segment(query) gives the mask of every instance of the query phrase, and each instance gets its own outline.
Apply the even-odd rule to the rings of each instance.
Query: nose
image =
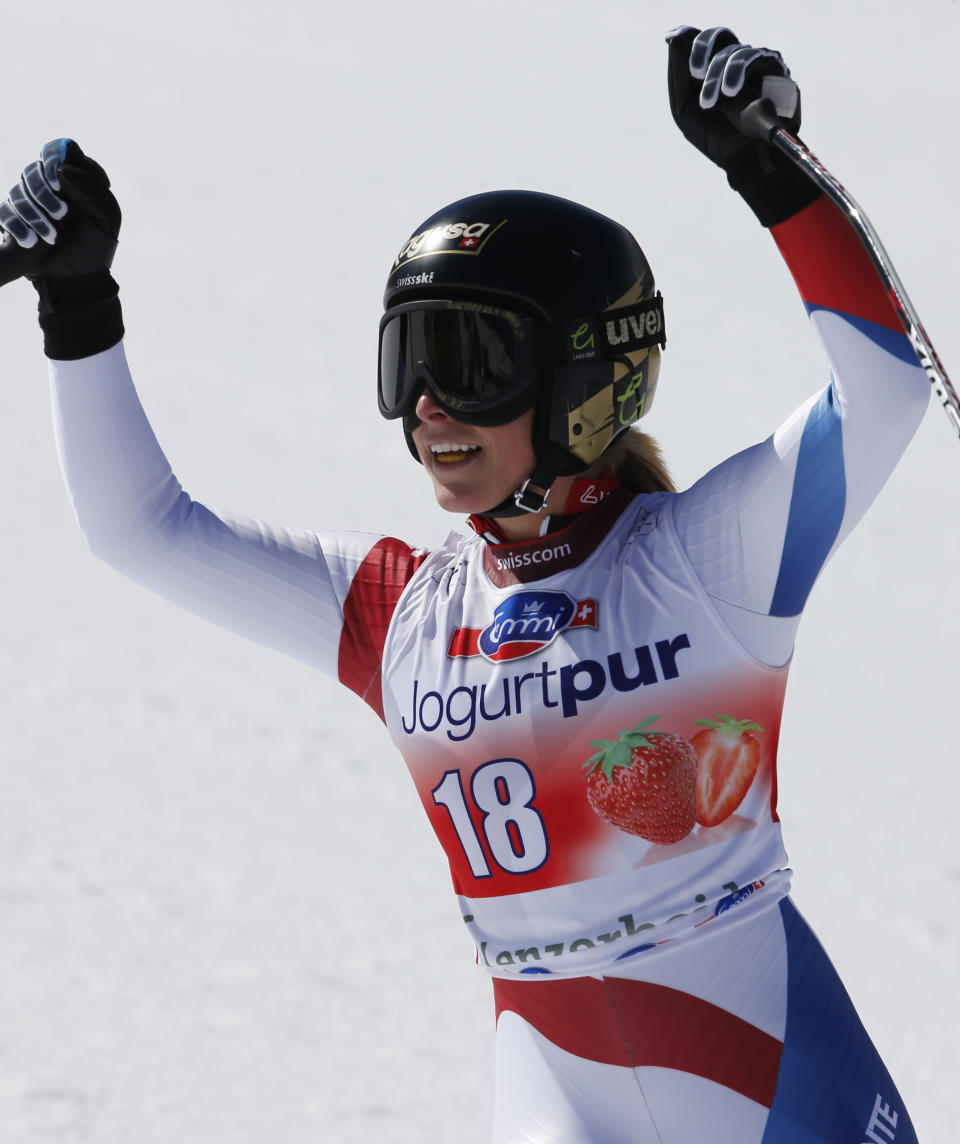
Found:
[[[435,422],[453,420],[443,407],[438,404],[428,389],[425,388],[418,397],[415,407],[415,415],[422,422],[431,421]]]

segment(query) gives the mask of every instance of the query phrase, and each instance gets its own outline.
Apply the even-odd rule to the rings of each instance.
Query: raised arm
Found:
[[[870,259],[846,219],[785,157],[737,130],[737,112],[758,96],[764,75],[778,76],[789,99],[790,75],[778,53],[742,45],[726,29],[680,29],[670,40],[669,88],[674,117],[687,139],[725,171],[730,182],[773,236],[794,277],[830,364],[831,384],[804,403],[770,438],[721,464],[676,500],[674,516],[681,540],[708,592],[737,636],[755,655],[774,665],[789,657],[798,618],[820,569],[879,492],[919,424],[929,399],[929,385]],[[799,127],[799,92],[789,127]]]
[[[363,692],[376,659],[364,646],[366,624],[354,600],[394,600],[424,556],[403,543],[370,534],[294,532],[204,506],[183,491],[155,437],[134,388],[121,341],[124,332],[117,287],[110,270],[120,226],[120,212],[105,173],[70,140],[60,140],[45,147],[40,162],[31,165],[0,209],[0,223],[6,236],[0,251],[0,279],[10,265],[31,279],[40,295],[40,317],[50,369],[56,437],[66,482],[81,527],[94,553],[113,567],[171,601],[230,630],[316,666]]]

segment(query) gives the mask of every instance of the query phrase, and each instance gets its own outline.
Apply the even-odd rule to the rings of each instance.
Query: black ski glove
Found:
[[[818,197],[818,188],[790,160],[763,140],[751,135],[741,119],[742,113],[774,90],[778,121],[793,134],[800,127],[800,94],[779,52],[741,44],[730,29],[680,27],[669,33],[668,88],[672,115],[687,140],[726,172],[729,185],[740,193],[765,227],[787,220]],[[764,77],[775,77],[765,85]]]
[[[45,145],[40,160],[29,165],[0,208],[0,227],[6,232],[0,251],[0,280],[5,281],[23,275],[32,281],[39,295],[39,317],[46,356],[60,360],[72,360],[96,354],[119,342],[124,332],[117,285],[110,273],[121,224],[121,212],[105,172],[70,139],[60,139]]]

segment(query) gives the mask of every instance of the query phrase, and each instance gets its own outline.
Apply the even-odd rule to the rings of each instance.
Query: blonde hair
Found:
[[[676,491],[659,444],[653,437],[633,425],[611,444],[585,474],[589,476],[613,476],[618,478],[624,487],[636,493],[647,493],[659,491]]]

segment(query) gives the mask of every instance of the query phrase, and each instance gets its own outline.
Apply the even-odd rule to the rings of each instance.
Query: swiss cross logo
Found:
[[[456,628],[452,635],[447,653],[451,658],[480,656],[492,662],[517,659],[536,653],[549,644],[561,633],[572,628],[597,628],[597,601],[591,598],[576,601],[565,591],[526,591],[515,592],[497,607],[491,623],[484,629]]]
[[[479,255],[486,243],[508,220],[504,219],[497,222],[471,222],[461,221],[437,225],[411,236],[403,246],[395,261],[394,271],[416,259],[447,253],[466,253]]]

